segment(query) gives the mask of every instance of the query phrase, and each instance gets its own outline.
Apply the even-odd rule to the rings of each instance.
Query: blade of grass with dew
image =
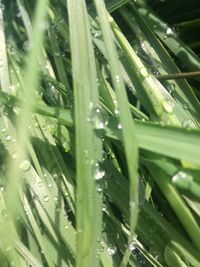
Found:
[[[85,1],[80,0],[74,1],[67,1],[68,6],[68,10],[70,30],[70,39],[72,55],[72,65],[75,107],[76,148],[77,194],[76,209],[77,248],[76,266],[96,266],[99,260],[96,256],[98,249],[98,240],[101,236],[101,229],[102,203],[101,192],[98,192],[96,187],[99,179],[103,178],[101,170],[99,169],[102,156],[102,147],[101,140],[94,134],[94,127],[101,128],[105,126],[102,120],[101,108],[98,103],[98,92],[97,77],[91,35],[89,31],[89,24],[86,10]]]
[[[199,163],[200,151],[200,134],[199,130],[195,129],[189,129],[178,127],[165,125],[160,125],[156,123],[148,122],[143,122],[134,120],[135,128],[135,133],[137,137],[139,147],[153,152],[159,153],[166,156],[178,159],[190,161],[194,163]],[[56,117],[59,122],[67,126],[72,127],[73,123],[73,117],[70,111],[64,109],[60,109],[52,107],[48,107],[41,105],[37,105],[36,110],[38,113],[49,116]],[[118,122],[117,124],[116,120],[110,118],[110,122],[108,126],[105,130],[106,132],[106,136],[112,139],[117,140],[121,140],[121,136],[120,131],[117,127]],[[168,140],[168,142],[165,141]]]
[[[186,113],[183,108],[178,105],[173,98],[166,90],[161,83],[156,80],[154,76],[150,74],[144,65],[141,60],[136,54],[129,43],[116,24],[112,17],[110,17],[111,26],[115,34],[117,39],[121,46],[124,51],[126,68],[127,69],[127,67],[131,69],[131,72],[128,70],[131,74],[130,78],[133,80],[133,83],[137,89],[137,94],[139,98],[145,107],[149,108],[149,111],[153,119],[156,119],[154,113],[163,122],[168,124],[177,125],[181,126],[184,122],[189,121],[191,122],[191,126],[195,127],[196,122],[193,118],[189,117]]]
[[[159,187],[167,199],[177,215],[191,239],[199,250],[200,247],[200,231],[199,227],[192,214],[185,204],[182,198],[178,192],[172,185],[172,184],[166,174],[151,165],[150,169],[148,166],[149,170]]]
[[[26,85],[24,93],[27,100],[22,104],[22,111],[17,123],[17,132],[18,130],[16,151],[19,156],[15,161],[11,162],[9,168],[9,172],[8,176],[9,176],[8,204],[11,215],[14,211],[13,208],[16,203],[16,186],[19,182],[20,172],[21,172],[19,167],[23,162],[26,157],[26,152],[25,143],[28,139],[28,130],[29,122],[31,115],[34,103],[35,95],[35,86],[37,85],[38,75],[38,67],[37,69],[38,59],[41,51],[41,47],[43,43],[43,39],[44,21],[46,13],[46,9],[48,5],[48,0],[41,1],[43,2],[38,1],[36,7],[35,17],[34,24],[34,36],[35,40],[31,51],[27,59],[27,67],[25,72],[24,85]],[[11,178],[15,175],[15,179]]]
[[[195,129],[190,129],[182,128],[171,126],[166,125],[166,126],[150,122],[143,122],[135,120],[135,133],[137,137],[139,147],[153,152],[159,153],[166,156],[178,159],[190,161],[194,163],[199,163],[200,151],[200,146],[199,148],[200,140],[200,134],[199,130]],[[57,118],[60,123],[69,127],[72,127],[74,123],[73,118],[71,111],[65,109],[45,106],[46,105],[37,104],[35,110],[37,113],[52,117]],[[110,118],[110,123],[105,129],[107,138],[108,137],[115,140],[121,140],[120,131],[117,127],[118,122],[114,119]],[[0,96],[2,101],[6,101],[5,96],[1,92]],[[166,139],[168,141],[166,144]]]
[[[24,174],[26,178],[26,184],[29,185],[30,190],[33,195],[33,200],[35,204],[37,212],[44,224],[47,231],[53,236],[59,237],[60,235],[65,243],[67,244],[71,251],[75,251],[75,242],[73,238],[73,235],[75,240],[75,232],[69,222],[68,224],[66,219],[63,219],[64,214],[60,212],[60,224],[54,224],[59,226],[61,228],[53,230],[49,223],[49,218],[51,218],[51,222],[55,221],[54,220],[54,215],[56,215],[59,217],[58,214],[55,200],[50,198],[50,192],[48,192],[47,188],[40,178],[35,173],[30,165],[26,163],[23,167],[25,173]],[[58,253],[58,248],[53,249],[50,242],[45,241],[40,243],[42,251],[50,265],[50,266],[54,266],[52,262],[50,254],[53,255]],[[40,231],[35,219],[32,217],[30,217],[30,222],[33,228],[36,236],[39,241],[41,237]],[[8,143],[10,144],[6,144],[6,148],[9,152],[15,158],[16,153],[12,143]],[[30,211],[28,207],[24,203],[24,207],[27,217],[29,218]],[[45,218],[44,211],[42,214],[42,209],[40,205],[47,207],[46,210],[48,214]],[[67,229],[69,234],[68,238],[65,239],[66,226],[67,224]],[[53,189],[52,191],[53,184],[51,187],[51,192],[53,195]],[[60,249],[59,251],[60,254],[62,252]],[[43,234],[43,240],[45,237]],[[49,249],[45,249],[46,246]],[[54,213],[55,210],[55,214]]]
[[[175,63],[171,58],[167,52],[156,37],[152,29],[141,16],[134,7],[133,5],[129,7],[131,7],[132,11],[129,17],[128,14],[130,14],[126,12],[126,16],[129,18],[128,22],[132,25],[130,17],[134,13],[134,17],[139,24],[141,34],[146,37],[148,41],[152,46],[156,52],[157,56],[159,56],[160,59],[162,63],[163,68],[169,73],[178,73],[180,72]],[[183,79],[184,80],[179,80],[174,83],[169,83],[169,87],[171,91],[171,93],[178,103],[180,103],[184,108],[188,110],[188,112],[192,112],[192,114],[199,122],[199,108],[200,110],[199,102],[196,98],[191,89],[191,88],[187,82]],[[127,9],[122,9],[122,13],[123,15],[126,10]]]
[[[10,79],[8,69],[7,55],[6,46],[5,36],[4,29],[4,24],[3,13],[4,7],[2,3],[0,5],[0,43],[0,78],[1,90],[6,91],[4,92],[9,92],[11,91],[10,84]]]
[[[154,246],[159,244],[159,248],[161,244],[156,242],[156,238],[154,241],[155,236],[160,233],[164,233],[165,238],[167,243],[169,238],[175,241],[179,246],[178,253],[184,254],[183,250],[187,250],[187,256],[184,258],[194,264],[194,266],[198,266],[197,263],[197,259],[199,258],[198,253],[190,243],[184,239],[182,235],[181,235],[167,222],[166,222],[164,218],[151,207],[151,210],[149,205],[144,204],[140,206],[141,210],[140,218],[141,218],[137,227],[137,232],[141,236],[143,241],[149,238],[149,242],[150,247]],[[117,201],[117,206],[123,208],[123,214],[127,217],[128,215],[126,210],[124,210],[125,205],[121,202],[125,200],[128,204],[127,192],[128,192],[126,183],[128,182],[123,178],[123,186],[119,187],[118,182],[115,180],[119,178],[114,174],[113,178],[108,180],[111,187],[108,186],[109,190],[105,192],[109,194],[109,195],[112,200]],[[155,226],[161,227],[162,231],[155,231],[153,237],[149,230],[151,223]],[[122,190],[125,191],[122,196]],[[122,177],[118,179],[122,180]],[[117,187],[119,188],[116,192]],[[166,240],[166,235],[168,236]],[[144,224],[145,222],[146,226]]]
[[[112,37],[112,33],[110,27],[106,8],[104,2],[94,1],[97,11],[101,27],[103,38],[104,39],[106,52],[109,64],[110,64],[110,69],[112,80],[113,85],[116,91],[117,100],[118,102],[120,123],[122,127],[122,133],[125,150],[127,165],[129,173],[130,183],[130,228],[131,226],[129,241],[130,242],[134,235],[136,224],[137,226],[138,208],[138,175],[137,171],[138,163],[138,151],[137,140],[135,134],[134,125],[131,117],[131,113],[127,105],[128,101],[124,85],[121,79],[121,71],[119,65],[118,57],[114,42]]]
[[[151,25],[151,28],[154,28],[154,31],[165,44],[180,60],[185,62],[188,67],[192,70],[199,70],[200,68],[200,62],[199,58],[184,42],[180,40],[169,26],[160,19],[154,13],[149,7],[145,6],[142,7],[138,9],[139,11],[145,19],[146,20],[147,20],[149,25]]]
[[[193,266],[197,266],[197,259],[199,258],[198,253],[188,241],[179,234],[172,225],[170,225],[152,206],[150,210],[150,205],[146,206],[144,204],[140,206],[141,210],[139,222],[137,226],[137,232],[147,247],[152,248],[160,253],[161,244],[161,240],[157,243],[159,235],[163,236],[162,237],[162,243],[167,244],[169,239],[174,241],[179,244],[179,248],[177,252],[182,254],[183,250],[187,250],[187,256],[183,258],[188,261],[191,262],[195,265]],[[119,177],[114,173],[112,178],[108,179],[109,183],[106,192],[115,204],[116,203],[119,208],[123,210],[124,216],[128,219],[127,209],[125,208],[128,203],[128,196],[127,198],[128,189],[127,180],[118,173]],[[156,231],[157,227],[163,230],[158,230]],[[123,181],[124,182],[120,184],[119,181]],[[152,235],[153,228],[154,230],[153,235]],[[150,228],[152,231],[149,231]]]
[[[10,92],[11,90],[10,85],[10,81],[8,69],[7,54],[6,49],[6,45],[4,29],[3,11],[4,7],[2,3],[0,3],[0,78],[1,90],[5,91],[6,92]]]

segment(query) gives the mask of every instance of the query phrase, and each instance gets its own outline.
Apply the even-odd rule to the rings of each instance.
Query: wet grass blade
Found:
[[[101,216],[102,212],[101,201],[101,191],[97,192],[97,184],[101,185],[101,178],[103,178],[103,173],[100,168],[102,153],[102,148],[101,139],[95,134],[94,129],[103,128],[105,123],[102,119],[102,110],[98,103],[98,91],[97,78],[94,54],[91,35],[89,29],[89,22],[86,10],[85,2],[80,0],[68,1],[68,10],[70,29],[70,39],[72,55],[72,64],[73,80],[75,107],[76,150],[76,180],[77,184],[76,207],[77,250],[76,261],[76,266],[96,266],[98,261],[96,256],[98,249],[98,240],[101,236]],[[78,42],[81,46],[77,46]]]

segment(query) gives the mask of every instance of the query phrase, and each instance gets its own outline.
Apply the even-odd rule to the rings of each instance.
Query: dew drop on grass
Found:
[[[66,229],[64,230],[66,230],[70,229],[69,228],[68,224],[67,226],[66,224],[64,228]]]
[[[132,253],[133,252],[137,249],[137,241],[135,237],[134,237],[132,241],[131,241],[129,245],[129,249]]]
[[[17,159],[18,157],[18,153],[16,152],[14,153],[13,153],[12,157],[13,159]]]
[[[3,209],[1,213],[4,218],[7,218],[8,214],[7,215],[7,210],[5,209]]]
[[[172,182],[177,185],[178,185],[182,186],[181,185],[187,188],[193,180],[193,177],[189,174],[185,172],[181,171],[178,171],[172,178]]]
[[[5,189],[4,186],[0,186],[0,190],[2,193]]]
[[[97,105],[98,106],[94,106],[91,111],[91,119],[88,120],[91,121],[95,129],[103,129],[107,126],[108,122],[108,118],[106,113],[103,111],[101,107]]]
[[[49,198],[46,194],[44,197],[44,201],[47,202],[49,201]]]
[[[117,128],[121,130],[122,129],[122,125],[119,123],[117,126]]]
[[[27,209],[25,209],[25,213],[28,217],[29,214],[29,210]]]
[[[142,76],[146,78],[149,77],[149,74],[146,68],[144,67],[140,69],[140,73]]]
[[[186,128],[194,128],[194,124],[192,120],[190,119],[188,119],[182,122],[182,126]]]
[[[188,102],[184,102],[183,104],[183,108],[186,110],[190,109],[189,108],[189,103]]]
[[[29,160],[25,159],[20,163],[19,168],[20,166],[20,170],[21,169],[24,171],[28,171],[30,169],[31,165]]]
[[[167,36],[173,35],[173,29],[169,27],[168,27],[166,31]]]
[[[10,245],[6,247],[5,251],[8,253],[12,250],[12,245],[11,247]]]
[[[115,79],[118,84],[121,80],[121,79],[120,75],[117,75],[116,74]]]
[[[55,52],[54,55],[55,57],[59,57],[60,56],[60,52]]]
[[[116,247],[108,247],[107,250],[108,254],[111,256],[115,255],[116,251],[117,251]]]
[[[100,193],[103,191],[103,188],[101,184],[97,184],[96,187],[97,192]]]
[[[164,110],[168,113],[173,114],[174,110],[174,103],[170,101],[163,101],[162,105]]]
[[[99,180],[103,178],[105,174],[105,172],[101,167],[99,163],[100,162],[95,162],[93,166],[93,172],[95,180]]]
[[[44,184],[40,181],[38,181],[37,185],[39,186],[37,187],[42,187],[43,185]]]
[[[173,83],[169,83],[166,87],[167,91],[171,94],[175,91],[175,85]]]
[[[7,141],[11,141],[12,139],[13,138],[9,135],[7,135],[5,139]]]
[[[54,198],[53,198],[56,203],[58,200],[58,196],[54,196]]]

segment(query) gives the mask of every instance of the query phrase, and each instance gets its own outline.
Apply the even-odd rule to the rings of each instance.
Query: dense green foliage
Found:
[[[0,267],[46,266],[53,267],[75,266],[79,267],[114,266],[196,267],[200,266],[200,115],[199,90],[200,78],[187,79],[167,79],[168,75],[200,71],[200,43],[197,39],[198,33],[200,8],[195,0],[188,1],[106,0],[61,0],[54,1],[41,0],[6,0],[0,4],[0,147]]]

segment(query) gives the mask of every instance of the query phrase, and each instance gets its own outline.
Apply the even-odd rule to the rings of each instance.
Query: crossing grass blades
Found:
[[[14,0],[1,2],[0,9],[0,113],[0,266],[66,267],[75,266],[79,267],[146,266],[162,267],[183,266],[198,267],[200,263],[200,132],[199,76],[200,64],[200,44],[196,37],[198,33],[200,6],[196,7],[196,1],[174,1],[123,0],[91,1],[79,0],[37,1]]]

